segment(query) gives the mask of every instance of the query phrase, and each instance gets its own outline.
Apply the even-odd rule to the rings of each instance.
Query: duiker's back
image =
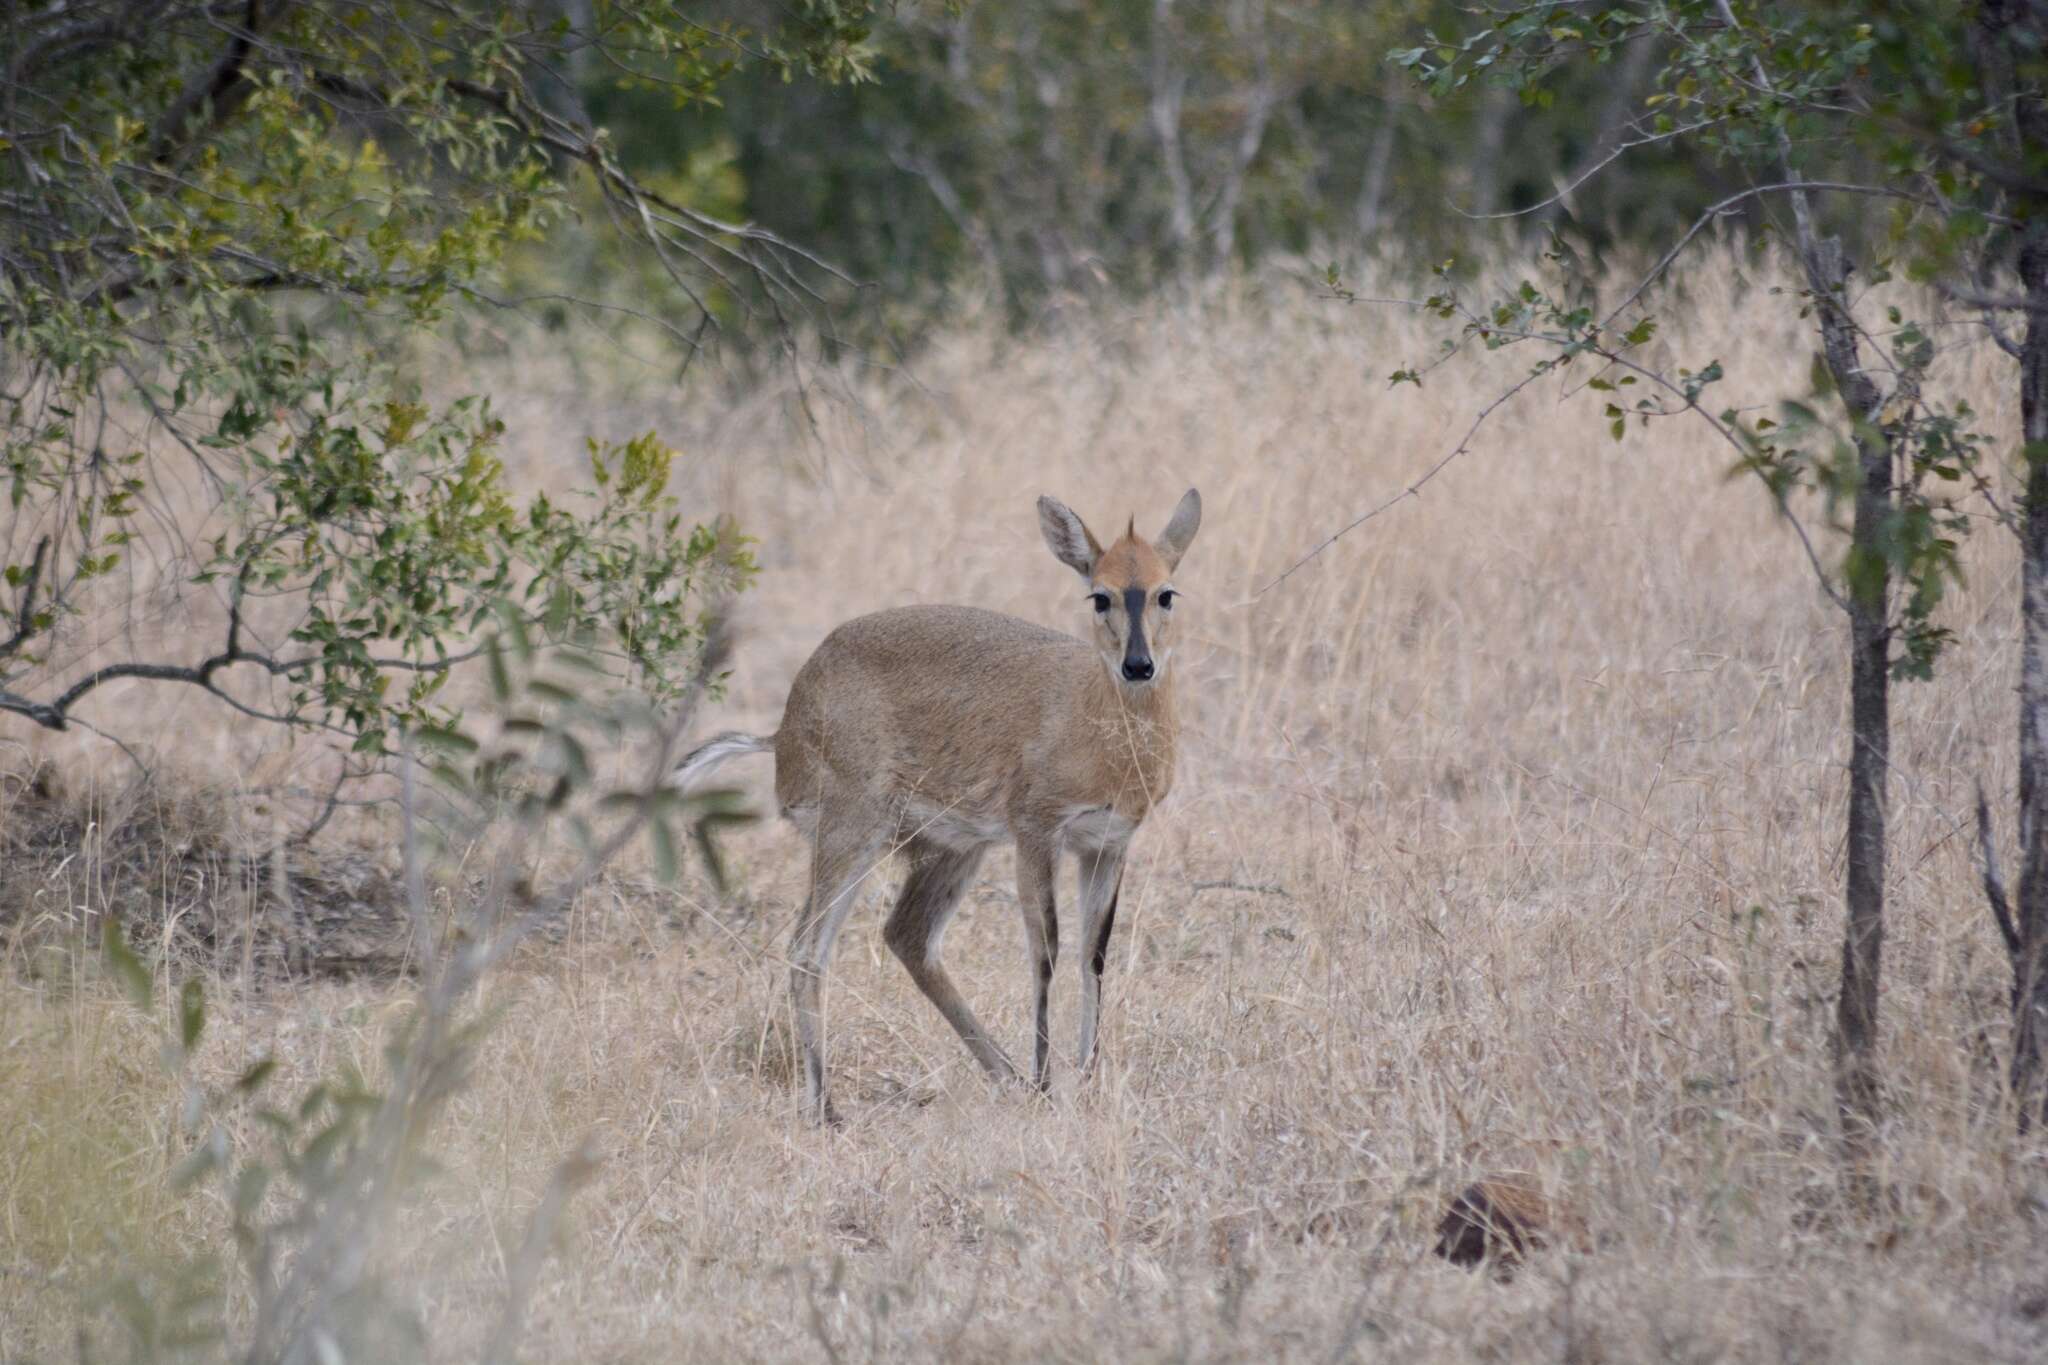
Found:
[[[845,793],[849,786],[879,798],[908,792],[964,815],[993,818],[1000,788],[1047,729],[1048,718],[1070,713],[1100,665],[1091,646],[1069,635],[999,613],[964,606],[914,606],[877,612],[845,623],[828,635],[794,680],[776,742],[777,796],[785,810],[801,811],[829,792]]]

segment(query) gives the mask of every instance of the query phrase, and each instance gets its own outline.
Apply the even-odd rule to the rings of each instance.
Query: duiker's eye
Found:
[[[1111,600],[1109,593],[1097,591],[1091,594],[1091,600],[1096,614],[1105,614],[1110,610]]]
[[[1171,610],[1175,601],[1179,595],[1176,590],[1166,589],[1159,593],[1157,599],[1158,604],[1162,609]]]

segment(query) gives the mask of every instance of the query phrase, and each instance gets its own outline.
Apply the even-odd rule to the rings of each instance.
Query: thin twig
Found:
[[[1223,890],[1291,898],[1291,893],[1283,886],[1277,883],[1249,883],[1225,879],[1195,882],[1191,886],[1191,891],[1197,894],[1208,891]]]
[[[1998,866],[1987,796],[1980,779],[1976,791],[1978,852],[1982,881],[1990,908],[2008,952],[2015,962],[2019,961],[2022,943],[2011,914],[2005,885]]]
[[[1473,213],[1452,206],[1454,212],[1471,221],[1488,221],[1522,217],[1541,212],[1565,200],[1608,166],[1632,149],[1677,139],[1727,121],[1725,116],[1703,120],[1667,131],[1622,142],[1547,199],[1526,207],[1497,212]]]
[[[1254,601],[1282,583],[1348,533],[1402,501],[1414,497],[1451,462],[1466,452],[1480,428],[1495,411],[1549,370],[1537,368],[1490,402],[1482,409],[1457,445],[1439,459],[1418,478],[1401,491],[1369,509],[1326,538],[1275,578],[1252,594]]]
[[[1897,188],[1848,182],[1793,179],[1749,188],[1718,201],[1702,212],[1685,234],[1667,251],[1600,325],[1604,331],[1665,273],[1691,242],[1709,223],[1740,203],[1772,193],[1822,191],[1900,200],[1928,207],[1941,207],[1933,198]]]

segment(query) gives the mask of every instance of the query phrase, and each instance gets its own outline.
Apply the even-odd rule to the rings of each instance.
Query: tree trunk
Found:
[[[2037,1121],[2048,1122],[2048,223],[2037,216],[2030,223],[2020,258],[2020,276],[2030,310],[2020,356],[2022,416],[2026,474],[2022,544],[2022,656],[2019,705],[2020,870],[2017,891],[2018,951],[2015,958],[2015,1029],[2011,1076],[2023,1132]]]
[[[1263,0],[1256,7],[1246,4],[1233,7],[1231,17],[1232,37],[1252,52],[1254,77],[1245,90],[1246,113],[1218,194],[1211,228],[1212,260],[1216,268],[1227,270],[1236,251],[1237,213],[1245,179],[1262,146],[1268,122],[1279,97],[1272,75],[1267,31],[1268,19]]]
[[[1866,1154],[1881,1111],[1878,1056],[1885,890],[1886,790],[1889,765],[1889,573],[1881,540],[1892,503],[1892,452],[1875,423],[1882,395],[1862,368],[1857,332],[1845,306],[1846,265],[1839,240],[1819,238],[1803,193],[1792,196],[1803,265],[1815,300],[1827,368],[1854,421],[1860,478],[1855,498],[1850,553],[1851,727],[1842,974],[1837,1016],[1837,1101],[1847,1155],[1857,1160]]]
[[[1554,223],[1566,214],[1579,215],[1573,188],[1592,178],[1631,133],[1630,114],[1639,108],[1642,89],[1660,53],[1656,43],[1640,39],[1631,45],[1623,59],[1609,68],[1607,79],[1611,82],[1607,97],[1594,123],[1595,140],[1580,159],[1557,178],[1558,197],[1536,215],[1537,222]]]
[[[2019,867],[2014,923],[2001,922],[2012,955],[2014,1036],[2010,1075],[2021,1132],[2048,1121],[2048,204],[2040,194],[2016,189],[2023,222],[2017,268],[2026,311],[2026,333],[2018,347],[2025,483],[2020,534],[2022,557],[2022,647],[2018,725]],[[1972,48],[1980,80],[1994,104],[2009,107],[2011,122],[1997,133],[1997,144],[2008,163],[2030,174],[2048,143],[2048,94],[2033,75],[2038,65],[2018,57],[2039,53],[2048,35],[2048,16],[2019,0],[1985,0],[1977,12]],[[1988,831],[1984,834],[1988,890],[1994,881]]]
[[[1855,501],[1851,553],[1865,563],[1862,585],[1850,584],[1852,745],[1847,827],[1846,915],[1838,1012],[1837,1099],[1846,1144],[1852,1156],[1863,1154],[1879,1114],[1878,1038],[1885,893],[1886,785],[1889,763],[1889,682],[1888,577],[1878,542],[1890,503],[1890,453],[1881,440],[1857,438],[1861,478]]]
[[[1893,498],[1891,446],[1877,423],[1883,396],[1861,363],[1859,334],[1846,299],[1847,264],[1839,239],[1821,237],[1807,194],[1796,187],[1789,195],[1801,265],[1816,309],[1826,367],[1853,421],[1859,477],[1853,514],[1848,601],[1851,630],[1851,743],[1842,978],[1837,1014],[1836,1090],[1846,1158],[1858,1165],[1867,1154],[1880,1117],[1879,1028],[1885,891],[1886,789],[1889,766],[1889,572],[1882,541]],[[1787,131],[1777,131],[1778,154],[1787,181],[1802,180]],[[1742,28],[1729,0],[1717,0],[1720,13],[1732,31]],[[1759,86],[1771,88],[1762,60],[1751,59]]]
[[[1191,254],[1196,225],[1192,189],[1187,171],[1181,135],[1181,110],[1187,77],[1177,63],[1173,49],[1172,0],[1154,0],[1149,68],[1149,118],[1158,144],[1168,195],[1168,233],[1178,269],[1184,274],[1192,268]]]
[[[1355,218],[1359,237],[1368,248],[1374,246],[1381,225],[1383,204],[1392,161],[1396,128],[1395,107],[1390,100],[1383,105],[1370,145],[1355,210]]]
[[[1485,215],[1500,211],[1501,163],[1504,157],[1509,122],[1518,107],[1514,96],[1506,90],[1489,89],[1482,99],[1479,110],[1472,167],[1470,214]]]

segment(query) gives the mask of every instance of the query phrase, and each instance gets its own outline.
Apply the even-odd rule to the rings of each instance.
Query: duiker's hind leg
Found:
[[[949,978],[938,958],[943,932],[982,857],[982,849],[958,850],[921,839],[908,846],[909,872],[895,908],[884,929],[885,941],[908,969],[918,986],[959,1034],[975,1058],[997,1079],[1017,1079],[1013,1063],[987,1034]]]
[[[793,1014],[803,1069],[806,1113],[815,1121],[836,1125],[840,1120],[829,1099],[824,1072],[824,1044],[821,999],[823,979],[838,932],[857,897],[859,885],[873,867],[880,848],[882,831],[845,821],[827,822],[822,818],[814,840],[810,894],[795,926],[790,951]]]

